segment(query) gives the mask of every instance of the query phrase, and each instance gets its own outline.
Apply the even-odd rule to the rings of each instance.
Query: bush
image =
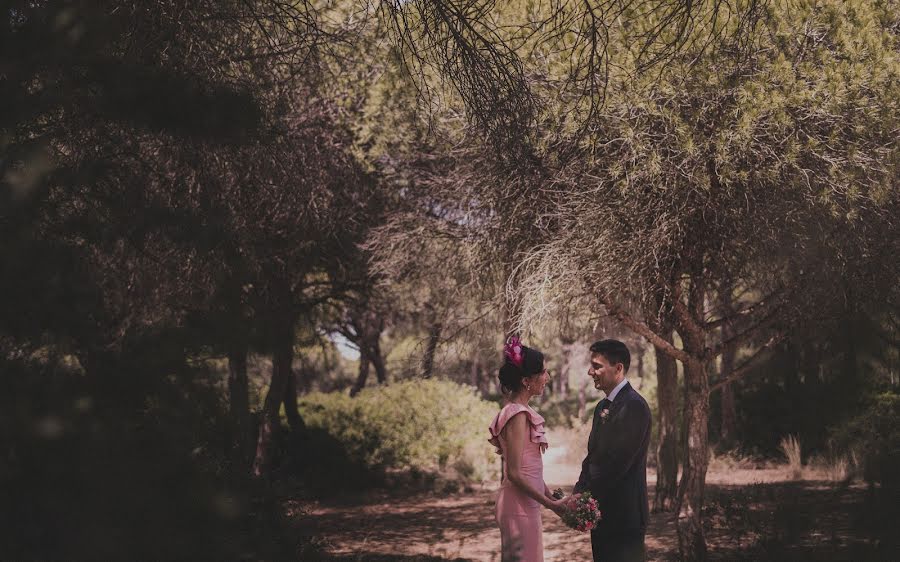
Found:
[[[459,477],[469,481],[481,481],[495,476],[497,462],[491,446],[487,442],[489,425],[498,407],[477,397],[473,388],[447,381],[429,380],[411,380],[364,390],[353,399],[342,393],[313,393],[302,398],[300,402],[301,411],[311,432],[332,441],[328,458],[320,459],[326,467],[335,462],[350,462],[368,470],[406,469],[427,472],[452,470]]]
[[[869,482],[879,482],[887,489],[896,491],[900,482],[900,395],[893,393],[883,393],[874,397],[867,406],[864,412],[832,430],[831,443],[832,450],[855,455],[864,478]]]

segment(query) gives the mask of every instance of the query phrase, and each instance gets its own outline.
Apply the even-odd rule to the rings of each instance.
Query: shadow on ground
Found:
[[[710,560],[721,561],[746,560],[779,562],[800,560],[847,561],[867,561],[896,560],[897,542],[893,524],[897,521],[896,506],[866,487],[807,481],[741,485],[709,484],[704,512]],[[293,519],[298,528],[334,560],[384,561],[391,560],[421,561],[454,560],[499,561],[499,535],[494,522],[494,491],[484,491],[444,495],[429,493],[410,495],[379,491],[353,502],[307,502],[295,506]],[[589,536],[568,529],[554,515],[544,512],[545,560],[591,560]],[[654,514],[647,534],[648,560],[677,561],[677,540],[674,514]]]
[[[362,552],[355,554],[350,554],[343,556],[327,556],[320,558],[320,562],[402,562],[469,562],[464,558],[442,558],[439,556],[406,556],[395,554],[380,554],[368,552]]]

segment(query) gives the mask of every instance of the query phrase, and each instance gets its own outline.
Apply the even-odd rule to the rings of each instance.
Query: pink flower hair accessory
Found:
[[[512,336],[508,338],[504,348],[505,357],[513,364],[521,368],[524,362],[524,349],[518,336]]]

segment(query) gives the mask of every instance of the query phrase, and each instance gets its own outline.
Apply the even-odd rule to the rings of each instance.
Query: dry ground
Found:
[[[787,470],[775,467],[756,469],[714,466],[708,477],[707,506],[705,511],[711,560],[840,560],[855,561],[900,559],[873,528],[863,485],[844,485],[820,480],[786,481]],[[455,560],[498,561],[499,534],[492,519],[496,490],[486,489],[447,494],[380,491],[349,499],[314,502],[288,502],[289,510],[301,531],[312,536],[334,561],[422,561]],[[549,561],[590,561],[590,536],[567,529],[551,512],[544,512],[545,560]],[[647,533],[648,559],[659,561],[677,560],[677,540],[674,517],[670,514],[654,514]],[[568,492],[577,475],[569,463],[555,462],[551,456],[546,461],[545,477],[552,489],[558,485]],[[650,474],[651,487],[656,478]]]
[[[711,560],[830,561],[900,561],[896,520],[879,514],[877,507],[886,505],[883,497],[876,503],[866,487],[828,481],[825,474],[804,467],[802,480],[794,481],[787,466],[757,464],[741,457],[713,457],[708,474],[704,515]],[[414,492],[403,486],[340,499],[313,502],[287,501],[287,507],[297,528],[328,553],[328,560],[365,562],[462,560],[499,561],[500,536],[494,521],[496,483],[483,489],[452,493]],[[577,430],[555,432],[544,460],[544,476],[551,489],[560,487],[569,494],[580,469],[581,444],[587,439],[587,426]],[[590,536],[567,529],[554,514],[544,511],[545,561],[591,561]],[[677,538],[674,514],[652,514],[646,540],[649,561],[677,561]],[[655,474],[648,475],[652,498]]]

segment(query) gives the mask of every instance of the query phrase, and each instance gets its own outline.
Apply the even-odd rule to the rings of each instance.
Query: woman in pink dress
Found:
[[[502,459],[502,483],[496,506],[496,517],[501,533],[502,561],[543,562],[542,517],[542,505],[560,515],[565,511],[564,500],[555,500],[543,479],[542,453],[547,449],[548,442],[545,436],[544,419],[527,405],[530,399],[541,394],[549,379],[542,352],[522,346],[518,338],[512,337],[505,347],[505,361],[499,373],[501,387],[509,401],[498,414],[489,428],[491,436],[489,440],[497,449]]]

